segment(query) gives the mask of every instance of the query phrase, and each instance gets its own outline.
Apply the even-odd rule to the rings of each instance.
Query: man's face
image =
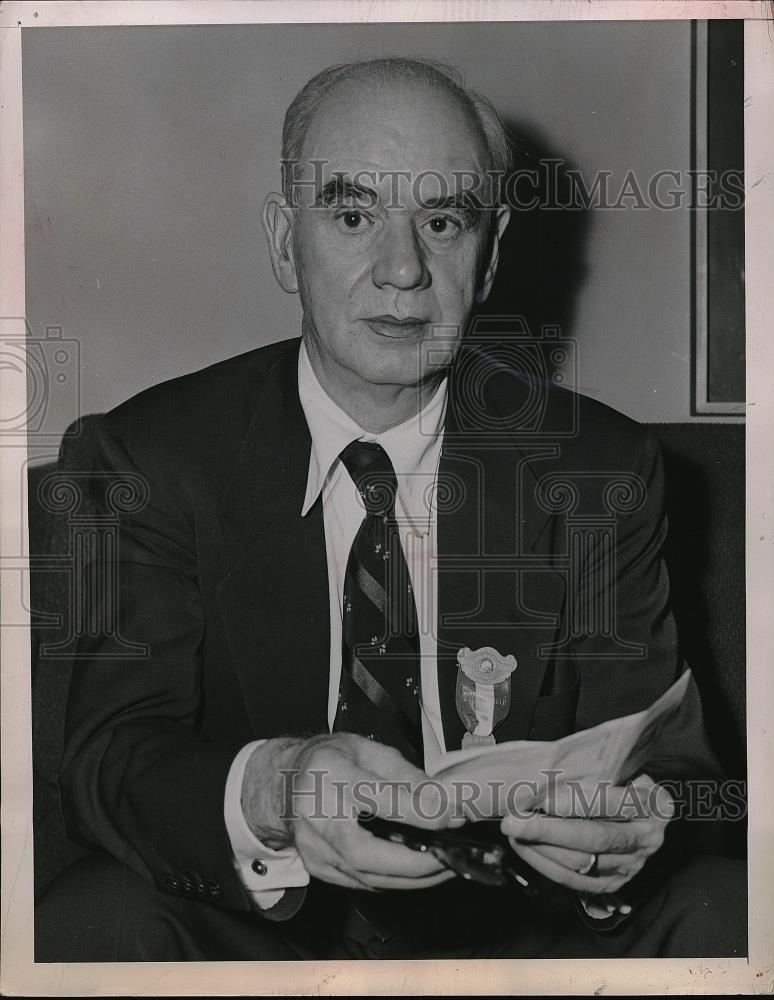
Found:
[[[488,291],[485,273],[497,241],[491,237],[499,220],[467,203],[459,192],[476,176],[481,177],[487,167],[482,139],[462,109],[450,97],[432,90],[392,83],[380,85],[345,83],[326,98],[311,124],[305,142],[299,177],[307,181],[317,176],[314,187],[300,185],[290,223],[289,253],[304,312],[305,337],[324,370],[342,384],[415,385],[452,360],[478,291]],[[427,348],[431,337],[441,350]]]

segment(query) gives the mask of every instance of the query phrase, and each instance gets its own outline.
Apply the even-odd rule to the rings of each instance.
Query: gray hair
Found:
[[[489,160],[488,167],[494,186],[496,200],[500,202],[503,185],[512,164],[512,146],[506,130],[494,106],[484,97],[465,87],[460,73],[448,64],[425,59],[397,57],[388,57],[331,66],[312,77],[292,101],[285,115],[282,140],[282,188],[284,196],[290,204],[294,203],[295,166],[302,160],[303,144],[312,120],[323,101],[340,83],[353,80],[366,82],[395,80],[434,87],[456,100],[469,115],[481,134]]]

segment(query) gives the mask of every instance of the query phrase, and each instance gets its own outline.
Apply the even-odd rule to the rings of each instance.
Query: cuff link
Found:
[[[262,860],[258,859],[254,859],[251,864],[251,868],[253,872],[257,875],[262,876],[266,875],[268,869],[266,864]]]

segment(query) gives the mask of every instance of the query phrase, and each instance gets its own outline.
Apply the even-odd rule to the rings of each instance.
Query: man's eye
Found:
[[[364,229],[368,224],[368,219],[361,211],[353,209],[348,209],[339,213],[336,217],[341,223],[345,229],[355,231]]]
[[[446,216],[437,216],[432,218],[428,221],[427,225],[432,235],[448,239],[454,238],[460,230],[459,225],[452,219]]]

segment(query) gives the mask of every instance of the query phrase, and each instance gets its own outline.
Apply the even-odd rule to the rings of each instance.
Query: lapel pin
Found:
[[[456,692],[456,705],[458,713],[466,728],[461,747],[494,745],[496,741],[493,732],[494,727],[506,716],[510,708],[511,676],[517,665],[516,657],[509,654],[504,656],[492,647],[487,646],[474,651],[467,647],[460,649],[457,654],[458,670]]]

